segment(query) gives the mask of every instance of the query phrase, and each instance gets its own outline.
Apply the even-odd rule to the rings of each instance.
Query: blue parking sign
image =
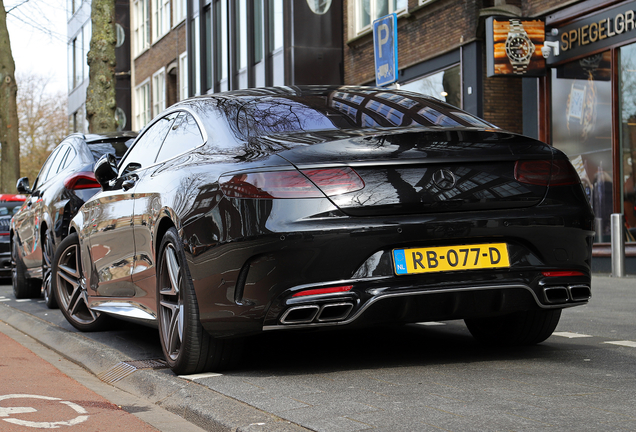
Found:
[[[374,46],[376,86],[384,86],[397,82],[398,70],[397,26],[397,15],[393,13],[378,19],[373,22],[373,34]]]

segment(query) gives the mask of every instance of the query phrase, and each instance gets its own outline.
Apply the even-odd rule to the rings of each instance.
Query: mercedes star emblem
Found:
[[[454,174],[450,170],[446,169],[440,169],[433,174],[433,181],[440,189],[445,190],[449,190],[453,188],[456,183],[456,179]]]

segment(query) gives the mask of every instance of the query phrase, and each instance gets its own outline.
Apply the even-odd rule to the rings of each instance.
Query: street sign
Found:
[[[398,58],[397,35],[397,15],[393,13],[378,19],[373,22],[373,31],[376,86],[385,86],[393,83],[398,80]]]

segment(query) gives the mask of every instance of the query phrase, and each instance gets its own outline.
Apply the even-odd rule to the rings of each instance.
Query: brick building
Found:
[[[285,0],[131,0],[132,44],[133,130],[139,130],[161,111],[175,102],[186,97],[228,90],[277,85],[311,84],[339,84],[343,83],[342,62],[342,1]]]
[[[186,22],[187,0],[132,0],[130,5],[132,46],[132,67],[131,71],[133,112],[132,113],[132,130],[140,130],[155,116],[176,102],[189,96],[187,76],[187,45]]]
[[[344,71],[346,84],[375,84],[372,22],[389,13],[397,13],[398,65],[398,82],[401,88],[429,94],[473,113],[507,130],[538,138],[565,152],[573,162],[578,171],[596,215],[596,232],[593,267],[598,271],[610,271],[610,214],[619,212],[625,215],[627,271],[636,274],[636,231],[634,165],[636,161],[636,20],[636,1],[595,0],[345,0]],[[504,28],[503,39],[497,40],[498,30]],[[541,31],[537,34],[534,23],[540,25]]]

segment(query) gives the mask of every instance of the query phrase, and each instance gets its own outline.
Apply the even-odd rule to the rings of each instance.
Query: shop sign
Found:
[[[489,17],[486,21],[487,76],[541,76],[546,74],[545,61],[542,54],[545,37],[545,22],[540,19],[497,17]]]
[[[636,37],[636,2],[630,2],[607,10],[565,26],[558,28],[558,33],[554,35],[550,34],[546,37],[550,41],[556,41],[559,45],[560,51],[558,57],[552,52],[546,61],[548,65],[565,61],[588,54],[588,53],[619,44]]]

